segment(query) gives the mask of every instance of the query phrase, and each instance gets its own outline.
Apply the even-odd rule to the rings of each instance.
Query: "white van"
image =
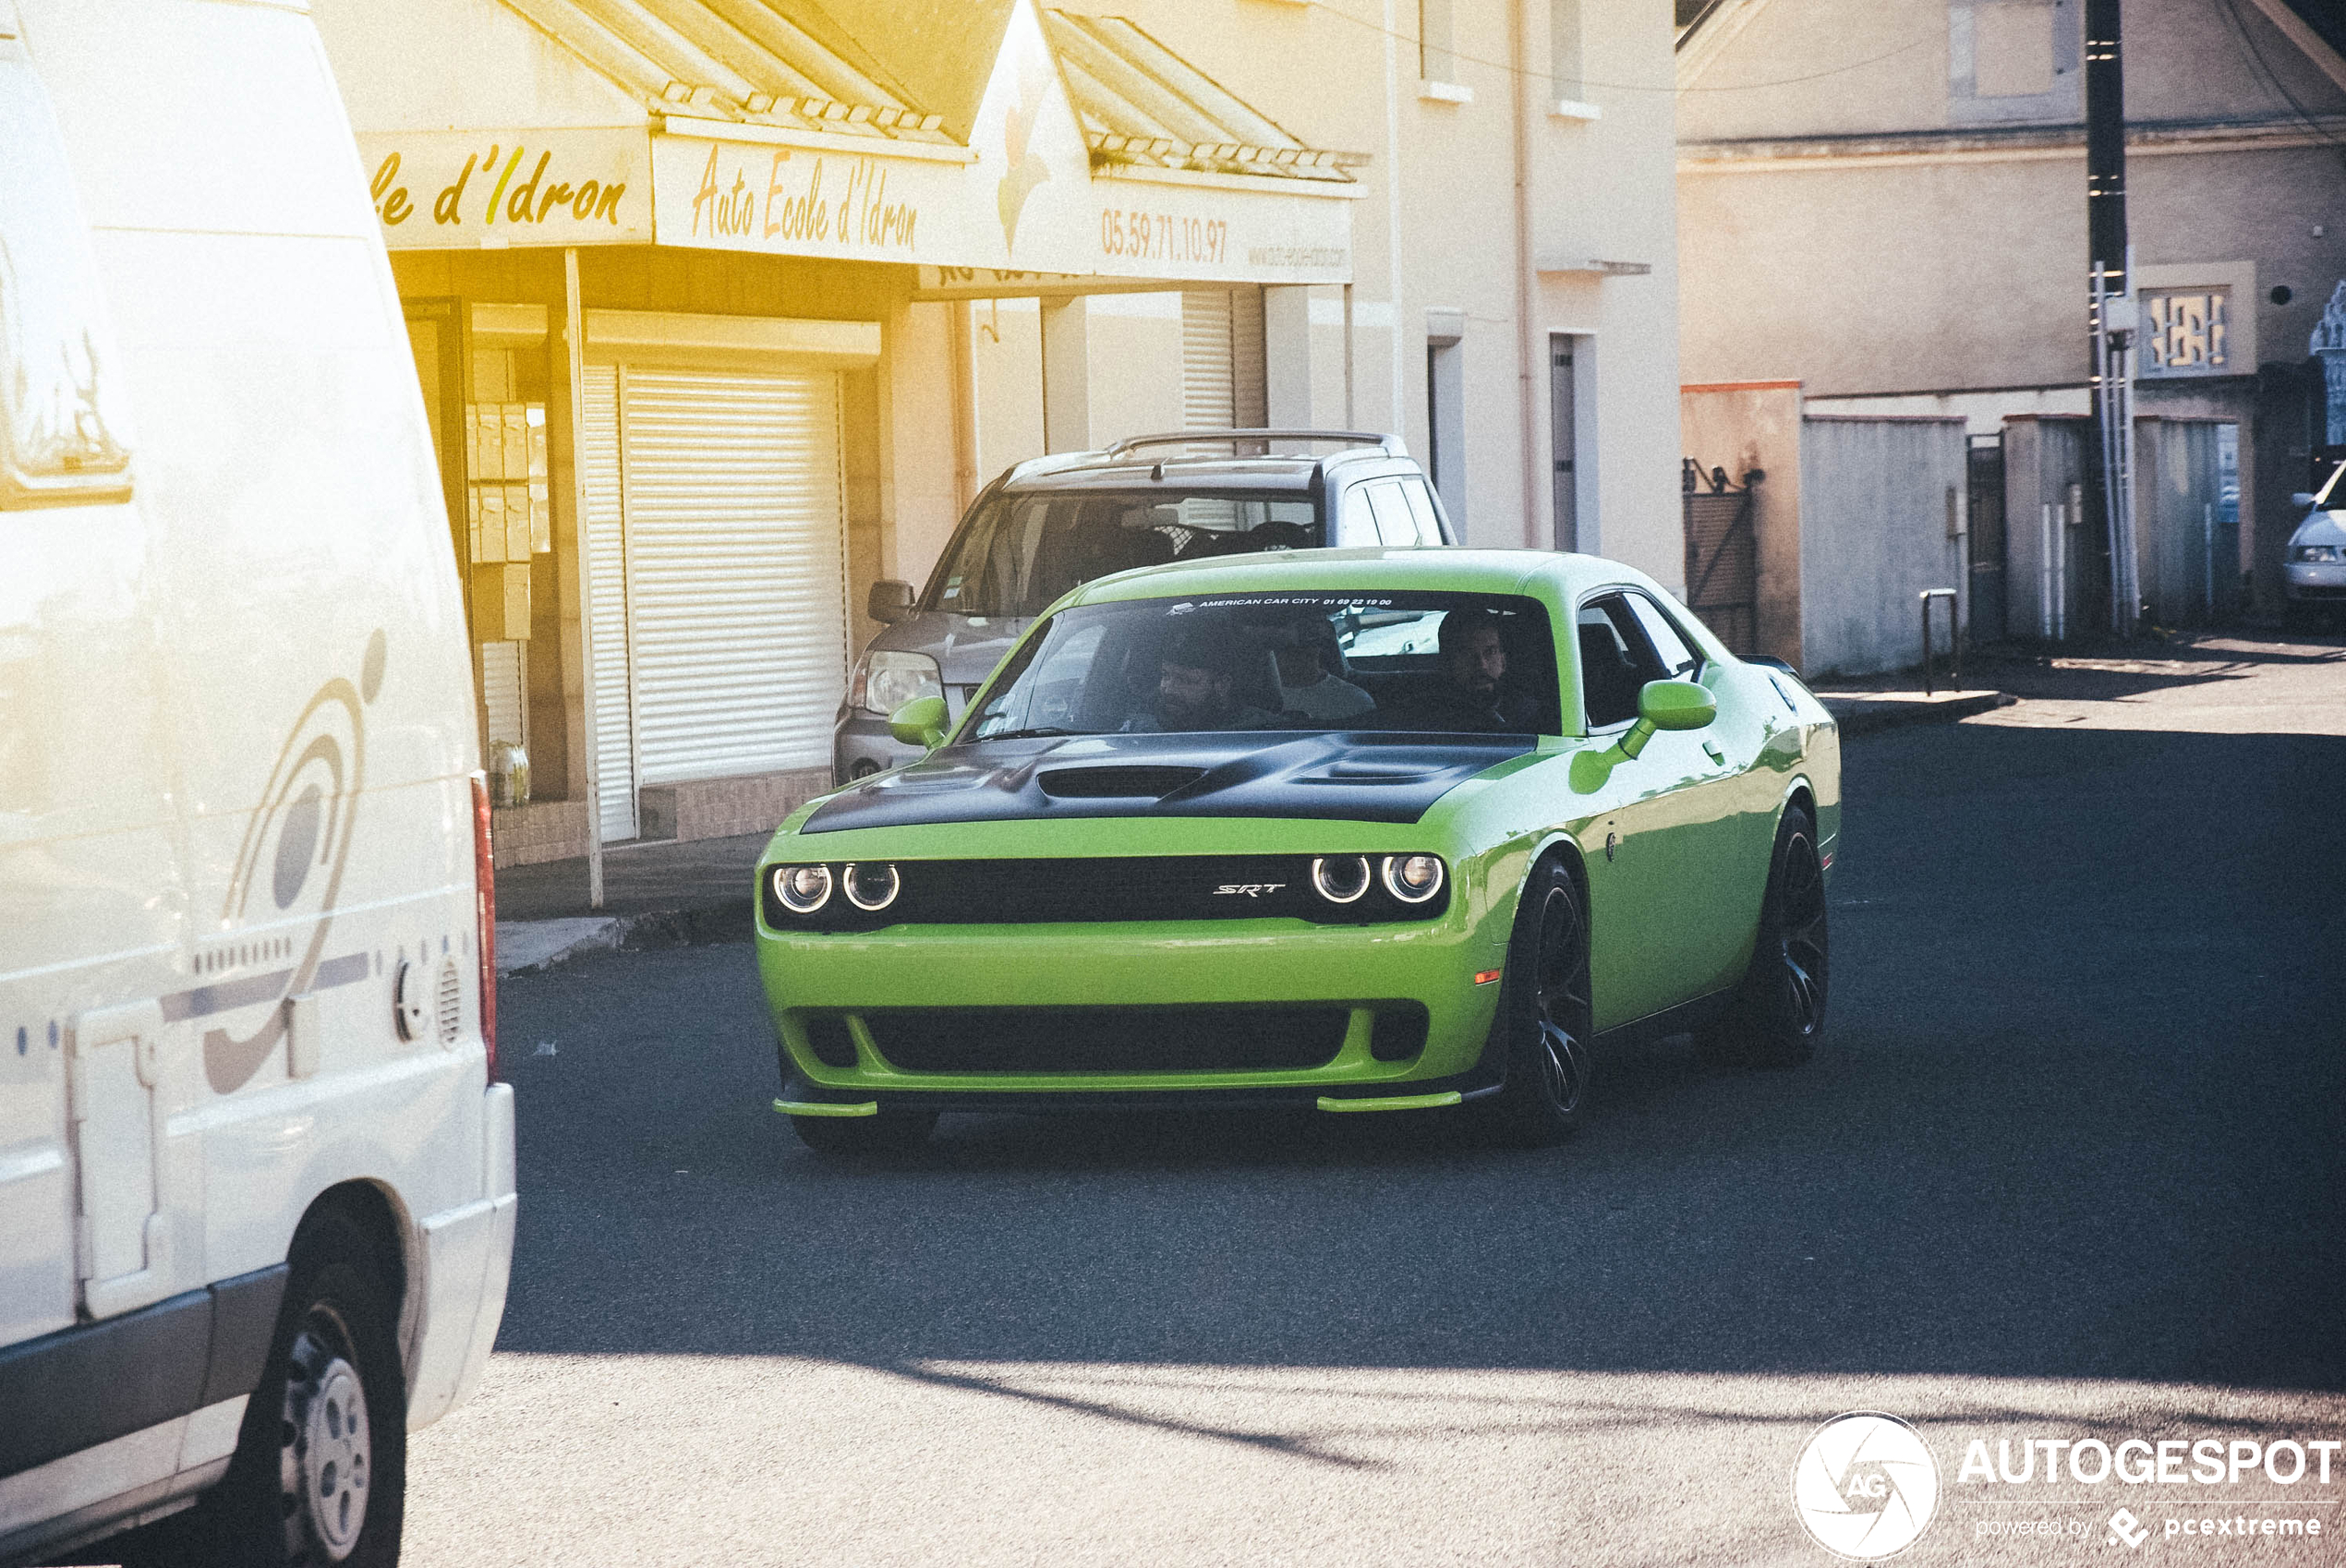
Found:
[[[511,1092],[495,1080],[490,874],[463,613],[449,528],[400,308],[339,95],[302,5],[190,0],[0,0],[0,1564],[48,1557],[126,1526],[157,1520],[168,1560],[390,1563],[398,1554],[405,1435],[462,1401],[481,1371],[503,1308],[514,1217]]]

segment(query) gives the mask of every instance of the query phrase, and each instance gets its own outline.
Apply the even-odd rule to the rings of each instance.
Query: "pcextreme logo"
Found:
[[[1815,1541],[1840,1557],[1860,1561],[1882,1560],[1901,1552],[1921,1535],[1936,1512],[1940,1484],[1937,1465],[1913,1427],[1898,1417],[1873,1412],[1851,1412],[1829,1420],[1811,1437],[1794,1465],[1793,1506]]]

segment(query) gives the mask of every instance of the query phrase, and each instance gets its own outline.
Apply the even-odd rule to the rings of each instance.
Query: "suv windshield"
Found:
[[[1304,592],[1227,596],[1204,600],[1151,600],[1079,607],[1056,615],[1026,641],[991,684],[964,738],[976,741],[1027,735],[1303,729],[1465,733],[1560,733],[1557,672],[1547,613],[1538,601],[1524,597],[1439,592]]]
[[[1074,586],[1118,571],[1210,556],[1317,547],[1324,542],[1324,527],[1313,501],[1292,492],[1272,495],[1184,495],[1156,485],[1145,491],[1010,493],[998,496],[969,519],[931,582],[923,608],[977,616],[1033,617]]]

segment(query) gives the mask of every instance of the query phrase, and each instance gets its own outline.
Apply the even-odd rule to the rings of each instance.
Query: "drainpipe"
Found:
[[[1527,114],[1526,0],[1513,0],[1508,8],[1511,79],[1511,116],[1513,138],[1516,300],[1518,332],[1518,418],[1521,458],[1521,524],[1524,546],[1535,546],[1540,533],[1534,524],[1540,514],[1538,442],[1534,392],[1534,279],[1530,211],[1530,133]]]
[[[1399,216],[1401,187],[1399,147],[1399,90],[1397,0],[1384,0],[1383,32],[1385,82],[1385,184],[1388,290],[1392,320],[1388,333],[1391,352],[1391,394],[1388,428],[1397,435],[1406,431],[1407,364],[1403,321],[1402,247]]]

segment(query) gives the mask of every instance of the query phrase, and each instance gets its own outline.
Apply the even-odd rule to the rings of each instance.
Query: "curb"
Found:
[[[742,900],[616,915],[498,922],[497,971],[500,976],[542,972],[586,953],[621,949],[635,950],[745,941],[753,935],[749,901]]]
[[[2015,705],[2018,699],[2006,692],[1989,692],[1945,699],[1897,700],[1836,698],[1829,694],[1820,694],[1844,736],[1860,735],[1916,725],[1950,723],[1962,718]]]

